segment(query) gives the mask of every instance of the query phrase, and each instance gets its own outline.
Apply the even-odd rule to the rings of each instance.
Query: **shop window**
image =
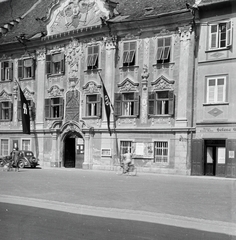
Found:
[[[207,98],[207,103],[222,103],[226,102],[226,77],[224,77],[220,76],[222,77],[207,78],[207,95],[206,100]]]
[[[124,42],[123,47],[123,66],[134,66],[136,64],[137,58],[136,51],[137,45],[136,41],[132,41],[128,42]]]
[[[90,95],[87,95],[86,98],[86,116],[91,117],[101,117],[101,95],[99,94],[94,94]]]
[[[59,97],[61,98],[53,98],[45,99],[45,118],[48,119],[62,119],[63,117],[63,102],[64,104],[63,98]]]
[[[174,113],[174,95],[173,91],[159,91],[157,92],[149,93],[149,115],[173,115]]]
[[[154,143],[154,162],[159,163],[167,163],[168,161],[168,150],[169,152],[168,146],[168,142],[166,141],[157,141],[155,142]]]
[[[56,74],[54,75],[60,74],[64,74],[65,70],[65,66],[64,53],[53,53],[55,54],[50,54],[46,55],[46,74],[50,75]]]
[[[131,153],[132,149],[132,141],[121,141],[120,144],[120,149],[121,161],[125,160],[124,159],[124,154],[129,153]]]
[[[11,106],[13,106],[12,102],[6,101],[2,101],[4,102],[0,102],[0,120],[3,121],[11,121],[12,117],[12,113],[13,107]]]
[[[3,156],[7,156],[9,151],[9,140],[7,139],[1,139],[1,148],[0,155]]]
[[[18,60],[18,78],[21,79],[27,79],[34,78],[35,74],[35,62],[33,58],[26,58],[28,59],[24,59]]]
[[[210,50],[226,48],[232,45],[232,22],[230,21],[226,21],[228,22],[220,22],[215,24],[211,24],[209,27],[209,38],[210,36],[209,43],[209,48]]]
[[[171,37],[167,37],[165,38],[158,38],[157,41],[157,47],[156,58],[157,64],[162,63],[168,63],[170,62],[171,48]]]
[[[88,46],[87,55],[87,70],[98,69],[99,65],[99,46],[97,45],[93,45],[95,46]]]
[[[1,62],[1,81],[12,81],[13,79],[13,62],[9,61],[3,61],[5,62]]]
[[[28,139],[23,139],[22,142],[22,150],[30,151],[31,150],[30,145],[30,140]]]
[[[135,92],[130,92],[128,93],[116,93],[115,96],[115,112],[117,116],[138,116],[139,114],[139,93]]]
[[[30,115],[30,119],[33,120],[35,119],[35,103],[31,100],[27,100],[29,108]],[[22,120],[22,115],[21,110],[22,112],[21,105],[21,101],[18,101],[18,110],[17,112],[18,116],[18,120],[22,121],[20,120]]]

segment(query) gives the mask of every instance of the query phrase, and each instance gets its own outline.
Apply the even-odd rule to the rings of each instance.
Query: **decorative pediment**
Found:
[[[96,93],[100,93],[101,85],[98,85],[95,81],[91,81],[89,82],[84,86],[83,87],[84,93],[87,94]]]
[[[63,93],[64,89],[60,88],[58,87],[60,86],[54,85],[48,90],[48,93],[49,97],[59,97],[63,96]]]
[[[25,94],[26,99],[30,100],[34,100],[33,99],[34,92],[29,90],[30,89],[26,88],[23,90],[24,96]]]
[[[105,0],[66,0],[62,1],[58,1],[53,5],[52,5],[48,16],[49,20],[49,24],[47,25],[47,29],[48,35],[51,35],[83,28],[90,27],[102,24],[102,21],[108,20],[113,14],[113,10],[115,5]]]
[[[128,77],[127,78],[122,81],[122,82],[118,84],[119,90],[119,92],[133,92],[133,91],[137,92],[138,90],[139,83],[135,82]]]
[[[153,89],[153,91],[158,90],[173,90],[173,86],[175,81],[174,80],[170,80],[165,77],[166,76],[162,75],[154,81],[151,82],[151,85]]]
[[[12,96],[11,98],[12,94],[7,92],[7,91],[3,89],[0,94],[0,101],[12,101]]]

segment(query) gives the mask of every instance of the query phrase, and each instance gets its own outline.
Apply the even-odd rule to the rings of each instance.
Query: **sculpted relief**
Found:
[[[63,3],[53,14],[51,21],[48,26],[48,31],[49,35],[77,29],[101,24],[101,18],[107,20],[109,17],[110,12],[106,7],[105,0],[68,0]]]

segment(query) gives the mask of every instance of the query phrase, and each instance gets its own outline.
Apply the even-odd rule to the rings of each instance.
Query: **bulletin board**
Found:
[[[134,142],[133,145],[133,158],[153,158],[154,154],[153,144],[154,145],[152,142]]]

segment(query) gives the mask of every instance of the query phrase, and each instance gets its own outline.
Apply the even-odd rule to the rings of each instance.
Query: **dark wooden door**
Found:
[[[192,140],[191,157],[191,175],[203,175],[203,149],[204,151],[203,144],[203,140],[201,139],[194,139]]]
[[[67,138],[65,141],[65,152],[64,163],[64,167],[68,168],[72,168],[75,167],[75,138]]]
[[[227,139],[226,142],[226,174],[227,177],[231,177],[235,178],[236,176],[236,140],[232,139]]]

